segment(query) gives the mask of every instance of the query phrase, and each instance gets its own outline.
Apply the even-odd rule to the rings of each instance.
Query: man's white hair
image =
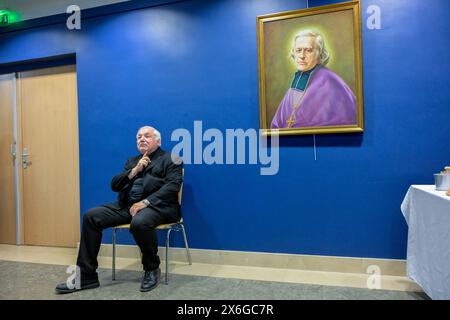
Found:
[[[316,51],[318,62],[319,63],[325,66],[329,61],[330,58],[330,54],[326,48],[325,45],[322,35],[320,33],[307,29],[299,32],[298,32],[294,38],[291,53],[291,57],[294,58],[294,55],[295,43],[298,38],[305,37],[313,37],[315,40],[316,47]]]
[[[140,128],[139,128],[137,133],[138,135],[139,131],[145,128],[147,128],[153,130],[155,140],[157,141],[161,141],[159,142],[162,143],[161,138],[161,133],[156,129],[150,126],[144,126]]]

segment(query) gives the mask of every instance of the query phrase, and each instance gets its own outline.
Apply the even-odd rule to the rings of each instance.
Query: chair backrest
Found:
[[[183,180],[182,183],[180,187],[180,189],[178,193],[178,200],[180,207],[181,205],[182,198],[183,184]],[[184,179],[184,167],[182,170],[182,176]]]

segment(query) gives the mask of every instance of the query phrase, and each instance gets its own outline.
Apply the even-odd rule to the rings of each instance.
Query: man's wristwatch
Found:
[[[142,200],[143,203],[148,207],[150,203],[147,199]]]

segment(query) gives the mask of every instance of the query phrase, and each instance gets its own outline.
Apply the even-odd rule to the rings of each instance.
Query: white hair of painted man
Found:
[[[328,63],[330,58],[330,54],[326,48],[325,45],[322,35],[320,33],[307,29],[308,30],[303,30],[296,34],[294,38],[290,56],[294,59],[294,53],[295,43],[298,38],[303,37],[311,37],[315,39],[316,49],[315,47],[318,60],[318,64],[319,63],[324,66]]]

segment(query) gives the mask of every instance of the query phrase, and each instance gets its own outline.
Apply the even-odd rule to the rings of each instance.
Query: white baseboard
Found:
[[[218,250],[190,249],[190,253],[192,258],[193,263],[258,267],[301,270],[362,274],[368,274],[368,268],[373,265],[380,271],[381,275],[392,276],[406,276],[406,260],[365,258],[343,257],[310,255],[270,253]],[[116,245],[116,256],[120,258],[134,258],[139,259],[140,255],[139,248],[135,245]],[[172,247],[169,252],[170,256],[170,261],[178,261],[183,262],[187,261],[186,252],[184,248],[178,248]],[[108,244],[102,244],[99,256],[112,256],[112,245]],[[159,247],[159,254],[163,262],[165,258],[165,247]]]

